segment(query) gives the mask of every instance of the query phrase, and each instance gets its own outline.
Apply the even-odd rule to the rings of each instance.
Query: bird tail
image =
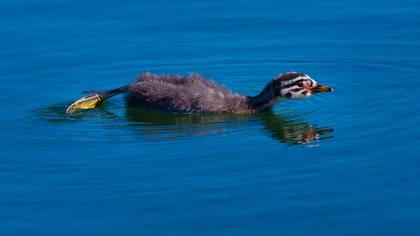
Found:
[[[105,100],[112,97],[120,94],[125,93],[128,91],[128,85],[126,85],[115,89],[102,91],[94,91],[90,94],[81,98],[80,98],[73,103],[67,108],[66,113],[71,114],[79,110],[85,109],[89,109],[94,108],[99,104]]]

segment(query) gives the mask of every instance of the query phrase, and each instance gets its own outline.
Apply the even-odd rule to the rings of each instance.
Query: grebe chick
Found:
[[[278,102],[284,99],[301,99],[309,97],[318,92],[331,92],[332,88],[321,85],[304,73],[294,72],[288,72],[277,76],[269,82],[259,94],[255,96],[248,96],[232,92],[228,89],[212,80],[207,80],[200,75],[194,73],[187,76],[171,75],[157,75],[150,73],[141,74],[137,80],[130,84],[116,89],[97,92],[79,99],[68,107],[67,113],[72,113],[78,110],[93,108],[98,104],[103,101],[118,94],[127,93],[126,100],[128,106],[152,107],[172,112],[189,113],[205,112],[236,113],[252,113],[269,110]]]

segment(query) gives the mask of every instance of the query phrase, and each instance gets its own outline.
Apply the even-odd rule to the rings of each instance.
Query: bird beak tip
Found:
[[[333,90],[333,88],[327,86],[319,85],[317,86],[312,90],[315,92],[332,92]]]

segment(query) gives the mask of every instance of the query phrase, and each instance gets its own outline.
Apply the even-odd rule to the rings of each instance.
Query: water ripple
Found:
[[[31,105],[30,112],[28,107],[13,107],[14,111],[2,119],[19,133],[35,129],[39,136],[47,135],[54,140],[54,135],[41,132],[42,128],[35,125],[42,121],[49,123],[65,135],[62,139],[76,140],[126,142],[135,142],[139,138],[148,141],[159,141],[183,138],[184,139],[204,136],[210,139],[217,139],[227,135],[232,137],[244,135],[258,136],[258,127],[271,137],[285,144],[297,144],[308,143],[332,138],[333,127],[342,123],[351,123],[357,120],[386,113],[386,106],[374,106],[379,96],[396,96],[402,91],[389,89],[390,84],[385,83],[377,85],[370,80],[356,79],[342,79],[334,75],[323,78],[319,78],[319,82],[331,86],[335,91],[331,94],[322,94],[303,101],[285,101],[275,107],[274,113],[248,116],[238,115],[181,115],[143,111],[133,111],[125,108],[122,99],[113,99],[97,109],[82,112],[72,115],[68,115],[64,112],[68,103],[61,103],[42,108]],[[238,72],[251,65],[259,70],[266,68],[271,71],[273,66],[280,64],[303,65],[308,68],[315,67],[324,68],[340,66],[344,68],[356,68],[367,66],[384,70],[412,69],[419,63],[415,61],[397,61],[378,59],[352,62],[342,58],[320,58],[316,59],[275,60],[249,59],[234,60],[214,59],[207,61],[206,66],[214,69],[216,78],[219,70],[234,72],[220,81],[233,89],[249,94],[256,94],[264,83],[259,79],[243,76],[244,82],[240,82]],[[178,60],[170,62],[170,67],[193,65],[191,61]],[[33,94],[20,99],[23,104],[38,99],[37,95]],[[382,93],[372,93],[371,86],[382,89]],[[155,62],[154,67],[159,68],[168,65]],[[403,103],[402,99],[394,99],[391,103]],[[35,139],[39,137],[33,135],[25,138]],[[103,70],[108,70],[108,66],[103,65]],[[316,123],[309,122],[312,118]],[[115,66],[110,64],[111,69]]]

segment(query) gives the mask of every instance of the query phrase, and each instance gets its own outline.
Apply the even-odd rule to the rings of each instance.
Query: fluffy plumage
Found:
[[[202,112],[221,112],[244,113],[250,112],[246,96],[235,93],[211,80],[208,80],[199,75],[194,73],[187,76],[171,75],[165,75],[159,76],[149,73],[144,73],[134,82],[128,86],[128,93],[126,98],[128,105],[133,106],[150,107],[162,109],[173,112],[183,112],[187,113]]]

